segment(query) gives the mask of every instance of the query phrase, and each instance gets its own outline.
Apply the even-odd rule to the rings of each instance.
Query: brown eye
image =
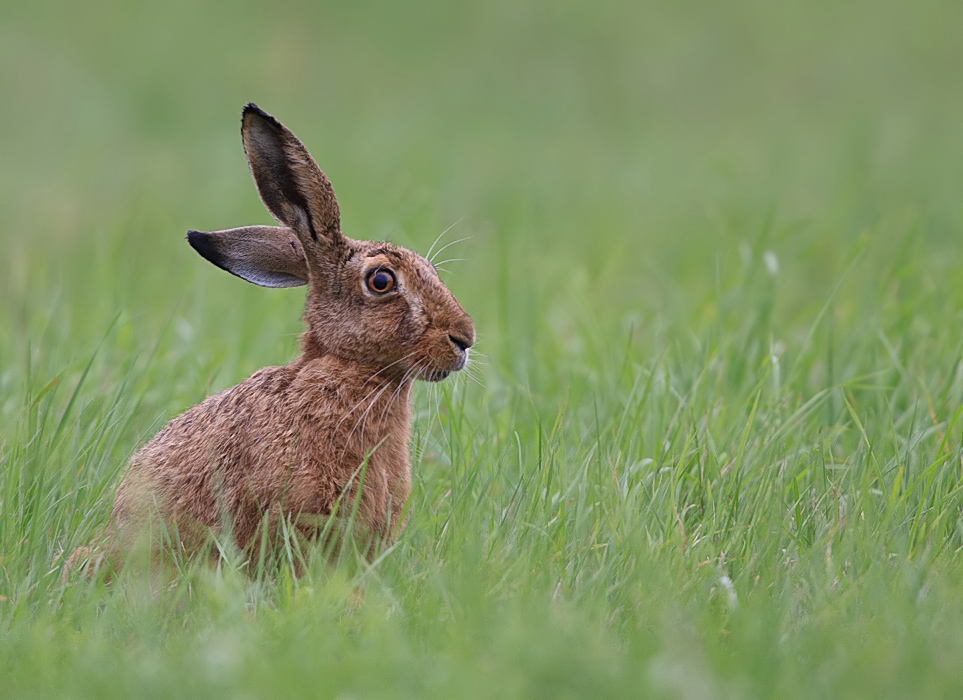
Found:
[[[367,278],[367,285],[370,290],[379,294],[383,294],[393,289],[395,285],[395,276],[391,271],[383,268],[378,268],[371,272]]]

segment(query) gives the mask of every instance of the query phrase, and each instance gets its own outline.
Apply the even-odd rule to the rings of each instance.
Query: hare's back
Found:
[[[274,472],[293,442],[295,432],[290,389],[298,371],[290,366],[264,368],[232,388],[211,396],[174,418],[132,457],[128,471],[118,489],[114,507],[115,520],[120,524],[135,518],[146,508],[157,509],[165,518],[183,512],[210,525],[216,524],[220,497],[236,502],[240,491],[253,488],[263,494],[264,488],[276,480]]]

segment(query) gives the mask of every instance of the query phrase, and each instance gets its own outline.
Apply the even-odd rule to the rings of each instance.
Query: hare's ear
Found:
[[[251,102],[244,109],[242,115],[242,137],[250,168],[262,200],[273,216],[283,224],[294,230],[304,247],[310,264],[319,258],[328,257],[322,251],[332,245],[339,246],[345,242],[340,229],[340,212],[331,183],[318,167],[302,143],[282,124]]]
[[[261,226],[253,226],[213,232],[188,231],[187,238],[191,246],[206,259],[215,265],[245,280],[263,287],[292,287],[307,284],[308,274],[306,261],[302,246],[294,232],[288,228]]]

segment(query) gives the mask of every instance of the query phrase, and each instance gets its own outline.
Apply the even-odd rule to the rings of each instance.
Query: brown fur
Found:
[[[358,498],[357,521],[377,538],[391,540],[401,527],[400,516],[412,486],[408,451],[411,382],[415,379],[438,380],[463,367],[475,335],[471,320],[439,278],[430,262],[413,252],[390,244],[350,240],[341,233],[338,205],[329,181],[292,133],[252,103],[242,113],[242,134],[251,170],[264,203],[285,228],[254,227],[211,233],[189,232],[190,242],[204,257],[239,276],[265,286],[309,285],[299,357],[287,366],[264,368],[230,389],[210,397],[172,420],[131,459],[128,471],[117,491],[112,515],[121,546],[134,539],[155,514],[178,535],[179,544],[189,550],[209,531],[230,528],[238,546],[249,551],[256,543],[262,522],[285,516],[302,523],[316,523],[342,503],[342,512]],[[372,291],[365,282],[377,267],[392,271],[396,287],[384,295]]]

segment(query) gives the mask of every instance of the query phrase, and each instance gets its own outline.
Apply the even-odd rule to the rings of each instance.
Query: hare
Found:
[[[439,381],[464,367],[476,336],[469,316],[439,278],[431,262],[412,251],[386,243],[350,240],[341,232],[339,207],[331,184],[299,140],[277,120],[252,103],[243,108],[241,133],[248,163],[262,201],[283,227],[253,226],[213,232],[188,231],[187,240],[209,262],[245,280],[264,287],[308,286],[300,356],[286,366],[263,368],[238,385],[210,397],[175,418],[134,455],[117,490],[112,512],[114,548],[121,547],[156,516],[189,552],[206,533],[228,531],[243,552],[259,546],[263,525],[287,516],[300,527],[313,528],[337,508],[356,508],[355,519],[376,541],[390,541],[397,535],[411,484],[408,443],[411,418],[410,393],[413,380]]]

